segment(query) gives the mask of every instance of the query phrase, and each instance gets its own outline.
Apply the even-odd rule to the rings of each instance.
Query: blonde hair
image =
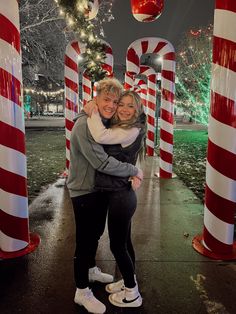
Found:
[[[119,117],[118,117],[117,113],[112,117],[111,122],[111,126],[114,127],[120,127],[128,129],[129,128],[135,127],[144,128],[146,123],[146,121],[144,121],[145,117],[143,106],[141,98],[137,92],[128,90],[122,93],[120,97],[119,101],[121,101],[123,97],[130,96],[133,100],[135,107],[136,110],[134,115],[130,120],[124,121],[120,121]]]
[[[123,90],[123,86],[122,85],[117,79],[113,78],[106,78],[98,82],[96,89],[98,97],[103,91],[106,93],[111,93],[115,94],[119,99]]]

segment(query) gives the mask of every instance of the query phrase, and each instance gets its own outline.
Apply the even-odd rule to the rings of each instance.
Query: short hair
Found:
[[[119,99],[123,91],[123,87],[119,80],[118,80],[114,78],[106,78],[98,82],[96,89],[97,95],[100,95],[103,91],[106,93],[111,93],[115,94]]]

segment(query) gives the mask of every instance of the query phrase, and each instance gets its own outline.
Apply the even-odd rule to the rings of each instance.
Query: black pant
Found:
[[[88,276],[88,270],[96,265],[95,258],[99,240],[104,231],[105,227],[106,218],[108,207],[108,198],[103,196],[105,195],[100,192],[96,192],[72,198],[73,207],[74,211],[76,227],[76,247],[74,259],[74,272],[76,287],[82,289],[88,287],[89,283]]]
[[[110,247],[113,254],[115,258],[123,278],[126,287],[131,288],[135,286],[134,276],[135,268],[135,255],[131,239],[131,220],[134,213],[136,209],[137,204],[137,200],[135,192],[131,189],[117,192],[109,192],[108,228],[110,240]]]

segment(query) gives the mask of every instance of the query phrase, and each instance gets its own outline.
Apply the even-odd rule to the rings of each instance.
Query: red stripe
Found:
[[[85,85],[83,85],[83,91],[88,94],[90,95],[91,91],[90,87],[89,87]]]
[[[150,53],[158,53],[161,49],[167,45],[167,43],[165,42],[159,42],[155,48],[153,52],[151,50]]]
[[[229,69],[235,72],[236,70],[236,59],[235,55],[236,47],[236,42],[232,42],[232,41],[214,36],[213,41],[213,47],[212,61],[213,63]]]
[[[19,175],[6,170],[2,168],[0,168],[1,188],[5,191],[13,194],[22,196],[27,197],[27,179]]]
[[[211,90],[211,115],[217,120],[232,127],[236,128],[236,117],[235,104],[235,100],[231,100],[219,94],[215,93]]]
[[[74,122],[67,119],[65,121],[65,125],[66,129],[69,129],[67,130],[71,131],[74,125]]]
[[[174,93],[171,92],[163,88],[162,89],[162,95],[163,99],[173,103],[174,101],[174,95],[175,97]]]
[[[138,66],[139,66],[140,62],[139,58],[136,52],[133,48],[130,48],[127,53],[127,60],[133,63]],[[135,72],[129,71],[128,74],[129,76],[135,74]]]
[[[148,76],[148,80],[154,84],[156,84],[156,74],[152,74]]]
[[[74,41],[71,45],[72,48],[73,46],[73,48],[77,53],[79,55],[84,52],[81,52],[81,49],[80,49],[78,41]]]
[[[112,70],[112,66],[111,66],[107,64],[102,64],[102,69],[108,72],[108,74],[110,74],[111,75],[113,71]]]
[[[154,154],[154,148],[153,148],[149,146],[147,146],[147,155],[149,156],[153,156]]]
[[[235,154],[224,149],[212,143],[210,139],[208,139],[208,150],[207,157],[208,161],[212,167],[225,176],[233,180],[236,180],[236,166],[235,168],[236,162],[236,156]]]
[[[148,88],[148,91],[147,91],[149,95],[151,95],[155,97],[156,95],[156,90],[154,90],[150,88]]]
[[[69,79],[65,77],[65,85],[72,90],[77,93],[78,91],[78,85],[77,83],[72,81]]]
[[[163,57],[163,60],[170,60],[175,61],[175,52],[168,52],[170,53],[166,53]]]
[[[5,41],[7,42],[14,47],[19,54],[20,54],[20,34],[16,26],[10,21],[4,15],[0,14],[0,26],[1,24],[0,31],[0,38]]]
[[[66,55],[65,56],[65,65],[76,72],[77,74],[78,70],[78,64],[75,62],[70,58]]]
[[[167,172],[161,168],[160,169],[160,173],[159,171],[160,175],[160,178],[172,178],[172,173],[168,172]]]
[[[170,133],[162,129],[160,129],[160,138],[164,141],[172,145],[173,145],[173,135]]]
[[[3,69],[1,67],[0,69],[0,95],[10,100],[20,106],[21,106],[21,100],[20,102],[21,92],[21,82],[11,74]]]
[[[154,133],[153,132],[148,130],[147,135],[148,139],[153,142],[154,140]]]
[[[141,74],[149,70],[151,68],[148,66],[141,65],[140,68],[140,74]]]
[[[174,120],[174,118],[173,114],[166,110],[162,108],[161,109],[161,118],[166,121],[170,123],[171,124],[173,124]]]
[[[148,115],[147,119],[148,123],[152,125],[153,127],[155,125],[155,121],[154,117],[153,117],[149,115]]]
[[[71,101],[68,99],[66,99],[66,108],[72,111],[75,111],[76,109],[76,104],[75,104]]]
[[[147,40],[145,41],[143,41],[141,42],[142,54],[145,54],[147,52],[149,44],[149,41]]]
[[[160,148],[160,156],[163,161],[164,159],[164,161],[169,163],[172,164],[173,160],[173,154],[170,153],[165,151],[164,150]]]
[[[105,53],[107,54],[111,54],[112,56],[113,51],[112,53],[112,48],[111,47],[106,45],[105,48]]]
[[[1,129],[0,136],[0,144],[2,144],[2,145],[13,149],[25,154],[25,134],[21,131],[1,121],[0,122],[0,131]]]
[[[21,218],[10,215],[6,213],[2,210],[0,208],[0,230],[5,234],[10,237],[15,239],[24,241],[29,243],[29,230],[28,219],[26,218]]]
[[[206,206],[210,212],[214,214],[216,217],[225,222],[230,224],[234,224],[235,222],[234,214],[235,212],[235,202],[230,201],[221,197],[213,192],[206,184],[205,193],[205,202]]]
[[[219,241],[210,234],[206,228],[207,227],[204,227],[203,236],[204,241],[209,249],[210,249],[215,253],[228,254],[232,252],[233,248],[233,243],[232,245],[228,245],[223,243]]]
[[[228,1],[230,0],[225,1],[227,0],[216,0],[216,9],[219,9],[231,11],[236,13],[236,2],[234,0]]]
[[[174,82],[175,80],[175,73],[172,71],[162,70],[161,73],[162,77],[170,81]]]

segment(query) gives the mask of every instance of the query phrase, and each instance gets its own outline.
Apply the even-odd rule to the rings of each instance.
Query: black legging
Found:
[[[82,289],[88,287],[89,283],[88,274],[88,270],[96,265],[95,258],[99,240],[104,231],[108,207],[108,197],[104,197],[104,193],[96,192],[77,197],[72,198],[73,207],[74,211],[76,227],[76,247],[74,259],[74,275],[75,279],[76,287]]]
[[[136,209],[137,201],[135,192],[131,189],[127,190],[123,190],[118,192],[109,192],[109,199],[108,222],[108,228],[110,240],[110,247],[118,265],[120,271],[124,280],[125,286],[132,289],[135,285],[134,277],[135,267],[135,255],[131,239],[131,220],[134,213]]]

